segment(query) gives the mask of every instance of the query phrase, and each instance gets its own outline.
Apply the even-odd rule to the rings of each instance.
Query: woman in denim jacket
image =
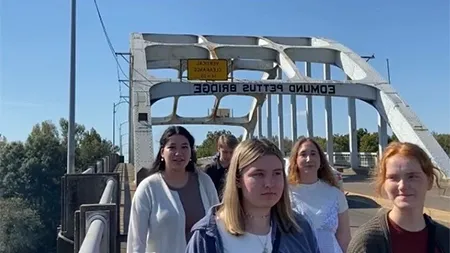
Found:
[[[317,241],[310,225],[304,217],[292,211],[284,169],[284,161],[281,151],[271,142],[267,140],[252,139],[241,142],[235,150],[231,162],[226,179],[222,203],[211,208],[206,216],[197,223],[192,229],[193,234],[187,246],[186,253],[224,253],[231,252],[236,253],[243,252],[268,253],[272,252],[289,253],[319,253]]]

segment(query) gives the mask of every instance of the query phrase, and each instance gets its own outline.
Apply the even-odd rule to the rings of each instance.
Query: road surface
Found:
[[[350,171],[344,171],[343,175],[344,181],[344,190],[348,193],[347,198],[349,205],[350,222],[352,233],[356,230],[356,228],[365,223],[377,213],[381,207],[380,204],[390,202],[385,199],[376,202],[372,199],[375,195],[374,187],[371,180],[365,176],[356,175]],[[428,214],[437,221],[449,227],[450,227],[450,190],[448,190],[448,185],[442,185],[443,189],[434,188],[428,192],[425,203],[425,207],[431,210]]]
[[[347,195],[347,199],[349,206],[350,225],[352,236],[357,228],[368,221],[373,217],[374,217],[379,210],[380,206],[376,203],[369,199],[357,196],[351,195]]]

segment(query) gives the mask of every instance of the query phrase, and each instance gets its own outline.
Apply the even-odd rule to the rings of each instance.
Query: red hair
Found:
[[[418,146],[418,145],[406,142],[391,142],[386,148],[382,156],[379,161],[377,168],[376,175],[374,180],[376,193],[380,196],[382,193],[383,185],[386,179],[386,164],[388,159],[396,155],[398,155],[417,160],[426,176],[432,184],[435,181],[438,187],[440,187],[438,180],[438,173],[440,171],[432,162],[430,158],[424,150]]]

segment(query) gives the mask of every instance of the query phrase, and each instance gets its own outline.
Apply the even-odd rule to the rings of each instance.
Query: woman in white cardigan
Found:
[[[194,138],[186,129],[180,126],[170,126],[163,134],[160,141],[160,150],[157,155],[148,177],[139,184],[134,195],[132,202],[127,242],[127,253],[184,253],[191,234],[191,227],[206,214],[210,207],[219,203],[217,192],[212,181],[209,176],[195,167],[196,158],[194,147]]]

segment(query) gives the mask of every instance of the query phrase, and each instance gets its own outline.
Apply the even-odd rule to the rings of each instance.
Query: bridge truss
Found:
[[[373,106],[378,112],[379,145],[381,153],[387,144],[387,124],[400,140],[415,143],[424,148],[436,164],[448,176],[450,172],[450,159],[434,138],[407,104],[386,80],[381,77],[365,60],[345,46],[329,39],[316,37],[284,37],[197,35],[186,35],[143,33],[132,33],[131,38],[131,55],[130,68],[129,159],[134,165],[138,177],[140,169],[150,167],[154,157],[152,127],[157,125],[176,124],[201,124],[242,126],[245,130],[244,139],[252,136],[257,127],[260,135],[262,127],[262,106],[267,100],[268,116],[268,135],[271,135],[271,94],[279,94],[279,125],[283,126],[282,94],[291,94],[291,111],[296,112],[296,95],[306,96],[306,111],[308,135],[313,137],[312,96],[324,96],[326,117],[327,147],[331,159],[333,154],[332,135],[331,96],[347,97],[348,103],[351,166],[357,166],[356,117],[355,99],[359,99]],[[179,97],[197,95],[214,95],[216,99],[211,113],[205,117],[182,117],[177,114]],[[254,98],[252,106],[248,114],[242,117],[217,117],[217,112],[222,98],[228,95],[246,95]],[[184,76],[192,59],[203,60],[226,69],[218,70],[217,76],[223,75],[224,71],[228,75],[220,80],[212,76],[217,81],[189,80]],[[156,101],[170,97],[175,97],[171,113],[164,117],[152,117],[150,108]],[[252,70],[264,72],[262,79],[258,81],[240,80],[232,77],[235,70]],[[176,69],[179,73],[179,79],[164,79],[149,75],[147,70],[163,68]],[[324,80],[312,79],[311,74],[311,63],[324,63]],[[330,65],[338,66],[347,76],[346,80],[331,80]],[[292,113],[292,123],[293,139],[297,137],[297,124],[296,113]],[[300,72],[295,63],[299,61],[305,62],[305,76]],[[283,127],[280,128],[279,136],[283,137]],[[281,81],[283,72],[287,78]],[[223,66],[221,59],[227,60]]]

